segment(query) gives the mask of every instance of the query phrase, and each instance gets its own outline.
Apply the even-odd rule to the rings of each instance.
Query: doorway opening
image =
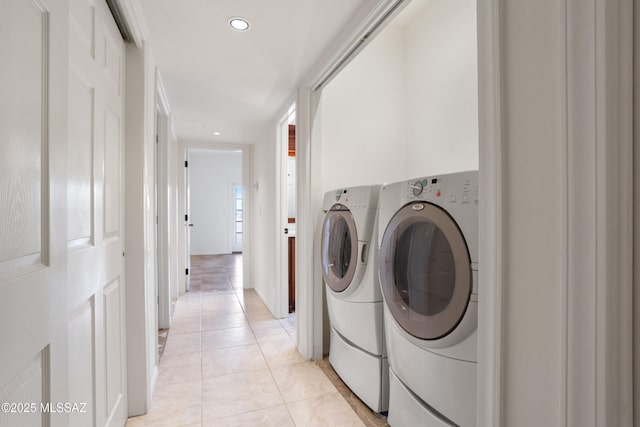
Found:
[[[192,255],[217,255],[237,253],[241,252],[242,256],[237,256],[242,268],[241,287],[251,289],[251,216],[252,200],[246,187],[251,179],[252,147],[239,144],[226,143],[214,144],[202,141],[192,141],[178,143],[177,165],[184,171],[178,174],[178,210],[180,219],[184,221],[184,226],[178,228],[178,241],[181,277],[180,282],[180,295],[191,290],[191,265]],[[236,200],[236,194],[242,197],[241,205]],[[235,230],[241,230],[241,234],[237,234]]]
[[[279,201],[279,211],[278,220],[281,225],[282,237],[279,241],[278,291],[281,296],[279,317],[288,317],[292,324],[295,325],[296,296],[295,263],[296,231],[296,121],[295,104],[292,104],[280,123],[278,131],[279,137],[277,153],[278,153],[278,170],[280,182]]]
[[[242,233],[244,211],[243,207],[242,190],[242,152],[237,150],[188,149],[189,203],[190,255],[215,255],[230,254],[234,252],[242,252]]]

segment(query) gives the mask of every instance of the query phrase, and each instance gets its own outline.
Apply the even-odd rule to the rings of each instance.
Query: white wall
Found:
[[[336,76],[322,92],[321,110],[322,182],[325,191],[340,187],[381,183],[409,179],[413,177],[478,168],[477,52],[475,0],[434,0],[409,7],[400,15],[400,19],[391,23],[350,63]]]
[[[321,167],[323,192],[342,187],[382,183],[404,178],[406,141],[405,120],[404,59],[403,32],[390,26],[379,35],[344,69],[336,76],[322,92],[320,116],[316,116],[315,126],[321,125],[321,139],[313,142],[321,144],[322,156],[313,161]],[[323,194],[313,195],[321,199]]]
[[[233,183],[242,183],[242,153],[233,151],[189,149],[190,196],[190,223],[194,224],[191,230],[191,255],[227,254],[231,252],[231,237],[234,214],[232,188]]]
[[[272,313],[275,305],[276,259],[277,240],[280,236],[279,229],[276,224],[276,208],[278,204],[276,197],[276,182],[279,181],[275,169],[277,131],[276,133],[277,123],[274,119],[273,126],[266,127],[261,140],[255,143],[254,150],[254,158],[253,179],[251,185],[247,187],[247,194],[252,194],[254,206],[253,210],[252,245],[255,255],[252,262],[253,284],[254,289],[261,297]]]
[[[436,0],[430,2],[422,12],[405,28],[404,37],[405,66],[404,71],[406,113],[407,147],[403,179],[478,168],[478,124],[477,67],[476,0]]]

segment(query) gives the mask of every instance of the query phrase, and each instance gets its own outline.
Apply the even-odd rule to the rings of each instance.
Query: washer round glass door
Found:
[[[349,286],[354,276],[357,264],[358,241],[355,223],[352,215],[348,208],[340,204],[335,204],[327,214],[324,221],[322,235],[322,245],[321,252],[323,277],[328,286],[335,292],[342,292]]]
[[[441,338],[453,331],[463,317],[469,303],[472,287],[472,280],[470,256],[465,240],[458,226],[446,211],[429,203],[415,202],[405,206],[394,215],[386,229],[382,239],[380,255],[380,281],[386,303],[395,319],[403,329],[415,337],[426,340],[433,340]]]

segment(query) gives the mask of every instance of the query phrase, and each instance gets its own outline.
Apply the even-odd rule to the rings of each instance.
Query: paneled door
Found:
[[[124,45],[104,0],[3,0],[0,26],[0,185],[0,426],[122,426],[126,418],[126,393],[124,323],[122,163]]]
[[[69,397],[71,401],[88,400],[87,412],[69,418],[69,426],[122,426],[126,417],[126,363],[124,326],[125,294],[123,272],[123,138],[124,44],[117,27],[104,0],[69,0],[68,137],[67,226],[68,266],[67,317],[69,361]]]
[[[67,99],[68,12],[66,0],[3,0],[0,20],[0,159],[0,426],[67,426],[71,418],[86,411],[86,403],[91,396],[77,396],[77,406],[69,408],[69,375],[74,368],[69,357],[66,323],[67,291],[67,221],[66,217]]]

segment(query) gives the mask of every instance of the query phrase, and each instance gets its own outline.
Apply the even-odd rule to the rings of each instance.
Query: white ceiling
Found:
[[[180,139],[250,144],[258,141],[260,135],[278,114],[285,112],[298,82],[322,56],[335,38],[351,19],[375,7],[377,0],[140,0],[149,32],[150,47],[160,71]],[[242,16],[251,23],[251,28],[244,32],[232,31],[227,22],[233,16]],[[212,131],[219,131],[223,134],[215,137]]]

